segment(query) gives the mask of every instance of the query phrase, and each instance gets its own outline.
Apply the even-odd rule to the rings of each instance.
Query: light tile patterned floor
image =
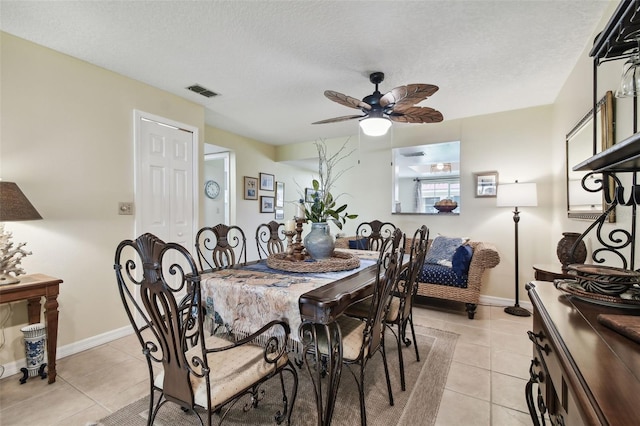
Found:
[[[500,306],[479,306],[475,320],[469,320],[459,304],[441,304],[415,308],[414,313],[415,323],[460,334],[436,423],[437,426],[456,425],[510,425],[532,425],[526,409],[524,394],[532,348],[525,332],[532,326],[532,317],[517,317],[505,314]],[[99,419],[146,394],[148,388],[146,366],[134,336],[129,336],[58,361],[58,376],[55,384],[48,385],[46,380],[35,378],[21,386],[18,381],[20,375],[0,379],[0,426],[23,425],[49,426],[47,425],[83,426]]]

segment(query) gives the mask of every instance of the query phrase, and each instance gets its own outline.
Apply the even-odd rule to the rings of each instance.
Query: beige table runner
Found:
[[[301,295],[317,288],[353,274],[375,264],[380,253],[367,251],[353,250],[361,258],[360,267],[349,271],[318,273],[290,273],[271,269],[263,262],[252,264],[238,268],[225,269],[203,274],[201,284],[202,297],[205,303],[209,322],[217,333],[232,332],[239,336],[245,336],[254,332],[271,320],[283,320],[288,322],[291,328],[290,342],[297,347],[299,341],[298,329],[301,323],[298,301]]]

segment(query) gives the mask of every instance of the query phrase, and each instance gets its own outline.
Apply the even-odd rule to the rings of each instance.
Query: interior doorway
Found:
[[[204,226],[214,226],[221,223],[230,225],[231,207],[231,189],[230,179],[231,159],[231,153],[225,148],[210,144],[205,144],[205,148],[203,174],[203,186],[204,190],[203,209],[203,217],[200,222]]]

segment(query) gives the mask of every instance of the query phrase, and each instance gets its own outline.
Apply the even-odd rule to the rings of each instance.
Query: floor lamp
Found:
[[[520,219],[518,207],[537,206],[537,191],[535,183],[520,183],[516,182],[512,184],[503,184],[498,186],[497,199],[496,203],[498,207],[514,207],[513,218],[515,229],[515,304],[504,309],[505,313],[518,316],[531,316],[530,312],[526,309],[519,306],[519,281],[518,232],[518,224]]]

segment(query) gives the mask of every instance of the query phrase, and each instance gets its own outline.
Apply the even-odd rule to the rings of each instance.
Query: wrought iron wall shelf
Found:
[[[575,251],[586,235],[593,231],[600,247],[594,248],[591,258],[597,264],[612,261],[611,256],[617,258],[625,269],[635,269],[635,252],[637,228],[636,219],[637,207],[640,202],[640,186],[637,182],[637,173],[640,169],[640,133],[637,127],[637,97],[633,103],[633,135],[626,139],[595,155],[596,125],[593,130],[594,156],[572,167],[574,171],[592,171],[584,177],[602,172],[603,177],[599,180],[607,206],[606,210],[582,233],[572,247],[571,252]],[[596,38],[590,54],[593,58],[593,98],[594,112],[597,101],[598,66],[604,62],[631,57],[638,54],[640,49],[640,0],[622,0],[603,30]],[[613,229],[605,227],[607,216],[618,206],[630,206],[631,218],[630,229],[617,228]],[[632,172],[631,193],[625,194],[625,189],[615,173]],[[613,178],[613,192],[609,186],[609,176]]]
[[[630,137],[595,155],[573,167],[573,171],[586,171],[590,170],[596,172],[634,172],[640,170],[640,133],[636,133]]]
[[[636,0],[622,0],[605,27],[601,33],[597,36],[590,54],[594,59],[597,65],[608,60],[623,58],[631,55],[638,46],[637,38],[640,37],[640,1]]]

